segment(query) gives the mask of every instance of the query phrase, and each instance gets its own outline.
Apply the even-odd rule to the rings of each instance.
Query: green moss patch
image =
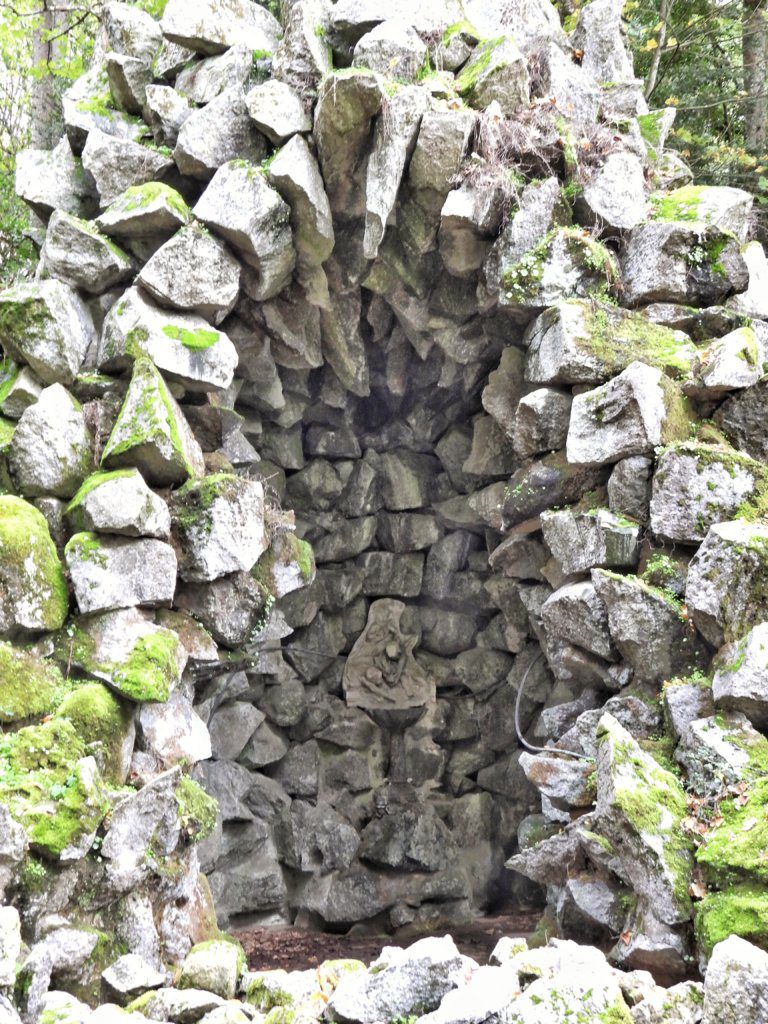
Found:
[[[178,191],[163,183],[157,182],[150,182],[145,184],[130,187],[107,208],[104,215],[124,214],[143,210],[158,202],[162,202],[165,206],[179,217],[184,224],[189,223],[192,218],[192,212]]]
[[[20,722],[51,712],[65,687],[64,679],[57,668],[8,643],[0,643],[0,723]]]
[[[656,193],[650,196],[649,200],[651,207],[653,220],[669,222],[699,222],[701,218],[699,208],[705,186],[688,185],[668,193]]]
[[[180,825],[187,838],[195,842],[205,839],[212,833],[216,823],[218,811],[217,801],[203,790],[198,784],[185,775],[177,786],[175,794],[178,808]]]
[[[103,819],[109,806],[105,790],[99,775],[88,772],[81,760],[87,753],[85,744],[72,723],[64,719],[55,719],[42,724],[28,727],[0,738],[0,800],[24,827],[33,849],[49,858],[57,858],[69,847],[95,831]]]
[[[768,885],[768,778],[761,778],[751,786],[742,805],[742,798],[727,798],[721,802],[719,809],[723,822],[707,835],[706,840],[697,851],[696,858],[709,882],[721,888],[740,883]]]
[[[0,581],[5,581],[9,592],[20,597],[23,589],[24,602],[39,620],[41,629],[58,630],[66,618],[68,607],[68,592],[63,569],[43,515],[32,505],[20,498],[10,495],[0,496]]]
[[[132,469],[121,469],[123,470],[105,471],[100,471],[90,475],[84,482],[74,496],[65,510],[65,514],[69,515],[75,511],[89,494],[102,485],[112,480],[134,476],[136,471]]]
[[[174,341],[180,342],[184,347],[193,350],[206,350],[218,342],[221,336],[219,331],[204,329],[191,330],[173,325],[168,325],[163,328],[164,335]]]
[[[85,683],[76,687],[63,701],[57,710],[57,717],[66,719],[72,723],[81,739],[88,745],[96,743],[100,744],[104,754],[104,773],[106,780],[118,786],[124,782],[121,761],[121,748],[131,728],[134,710],[101,683]]]
[[[479,43],[472,56],[459,73],[456,82],[456,91],[463,95],[470,95],[477,86],[480,79],[495,67],[500,68],[504,67],[506,62],[500,62],[495,51],[506,42],[506,36],[501,36],[496,38],[485,40]]]
[[[758,887],[739,885],[726,892],[711,893],[696,907],[695,928],[697,943],[707,959],[717,944],[732,935],[736,935],[764,949],[768,949],[768,891]]]

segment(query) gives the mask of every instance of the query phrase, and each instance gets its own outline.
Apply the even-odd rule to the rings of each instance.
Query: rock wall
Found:
[[[731,785],[748,802],[762,762],[761,641],[766,603],[765,257],[749,239],[752,197],[736,189],[695,187],[681,158],[663,148],[675,111],[648,112],[622,37],[621,0],[596,0],[563,20],[548,0],[397,2],[283,0],[279,17],[249,0],[169,0],[159,23],[127,4],[108,3],[95,65],[64,97],[67,135],[54,151],[21,154],[16,187],[35,214],[42,255],[37,279],[0,294],[2,484],[0,654],[5,659],[0,804],[13,840],[0,853],[5,898],[24,900],[30,937],[40,939],[52,914],[114,934],[113,920],[156,921],[154,954],[175,960],[199,934],[206,873],[221,923],[298,921],[318,926],[438,927],[509,898],[549,898],[548,928],[616,944],[616,960],[681,975],[694,956],[692,894],[704,959],[733,913],[727,888],[738,876],[745,917],[763,914],[747,890],[763,878],[758,864],[704,867]],[[379,682],[407,663],[437,694],[401,729],[352,700],[345,667],[352,649]],[[88,807],[62,841],[43,838],[76,794]],[[32,766],[49,801],[42,811],[18,775]],[[218,801],[216,824],[194,781]],[[120,939],[133,950],[137,932],[121,925]]]

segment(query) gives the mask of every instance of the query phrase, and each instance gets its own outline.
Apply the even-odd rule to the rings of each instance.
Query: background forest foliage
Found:
[[[701,183],[736,185],[753,191],[768,214],[768,0],[626,0],[624,14],[627,36],[634,55],[637,74],[643,78],[650,107],[676,106],[679,114],[669,144],[678,150]],[[25,236],[28,216],[13,192],[15,155],[27,145],[50,149],[61,135],[59,100],[62,91],[87,68],[98,34],[103,0],[0,0],[0,280],[10,280],[29,272],[35,257],[34,247]],[[583,0],[562,0],[559,4],[567,26],[575,19]],[[159,18],[168,0],[137,0],[135,4]],[[271,7],[276,0],[264,0]]]

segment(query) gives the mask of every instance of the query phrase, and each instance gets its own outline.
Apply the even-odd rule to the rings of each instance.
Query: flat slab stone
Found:
[[[74,534],[66,546],[65,555],[76,598],[81,614],[145,605],[149,606],[170,605],[173,601],[177,563],[176,556],[171,546],[154,539],[128,539],[90,533]]]
[[[95,222],[105,234],[122,238],[152,238],[171,234],[191,221],[191,211],[180,194],[168,185],[160,182],[150,182],[143,185],[131,186],[102,212]]]

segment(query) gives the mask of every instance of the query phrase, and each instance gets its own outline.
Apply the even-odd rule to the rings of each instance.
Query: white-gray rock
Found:
[[[16,967],[21,955],[21,924],[18,910],[11,906],[0,906],[0,989],[7,988],[14,984],[16,976]]]
[[[262,301],[278,294],[288,284],[294,267],[295,257],[289,223],[290,209],[277,192],[269,186],[258,168],[238,160],[222,165],[194,208],[195,216],[242,253],[243,258],[258,271],[258,286],[249,290],[252,298]]]
[[[255,86],[246,95],[246,105],[249,113],[257,127],[274,145],[278,146],[297,133],[311,132],[312,120],[305,108],[300,95],[295,90],[285,83],[275,79],[271,79]]]
[[[743,520],[713,524],[690,564],[688,573],[685,600],[697,628],[709,643],[716,647],[743,637],[754,626],[768,618],[768,593],[761,584],[768,566],[768,526]]]
[[[572,396],[566,392],[550,388],[540,388],[523,397],[518,405],[515,417],[513,440],[515,452],[522,459],[541,453],[559,450],[565,446],[570,418]]]
[[[179,572],[182,579],[192,582],[210,581],[237,571],[250,571],[268,546],[264,521],[264,494],[262,482],[232,475],[221,474],[188,483],[174,494],[171,504],[172,521],[181,546]]]
[[[50,280],[34,284],[21,284],[0,293],[0,342],[8,355],[21,362],[27,362],[43,383],[71,385],[77,375],[94,340],[95,334],[90,312],[75,290],[58,281]]]
[[[68,140],[64,137],[52,151],[28,148],[20,151],[16,156],[15,191],[40,217],[47,217],[55,208],[78,216],[88,216],[95,212],[96,200],[93,181],[83,171],[81,161],[73,155]]]
[[[542,622],[547,633],[574,644],[608,660],[616,660],[616,651],[611,641],[608,625],[608,616],[606,608],[591,582],[584,581],[565,585],[554,592],[543,604],[541,610]]]
[[[764,250],[760,242],[756,240],[748,243],[743,249],[742,254],[749,272],[749,284],[746,290],[730,298],[727,303],[728,307],[741,315],[763,320],[768,319],[768,261]]]
[[[568,462],[572,464],[600,464],[616,462],[629,456],[650,454],[657,446],[688,437],[689,425],[679,389],[661,371],[639,362],[635,362],[607,384],[574,397],[566,448]]]
[[[109,205],[130,187],[160,180],[173,168],[173,160],[159,152],[128,139],[119,139],[98,129],[90,131],[82,155],[83,167],[93,176],[102,208]]]
[[[735,934],[715,946],[707,968],[704,992],[704,1006],[702,1024],[760,1024],[768,1015],[768,954]]]
[[[73,532],[88,531],[138,537],[169,539],[171,526],[170,515],[166,502],[149,488],[137,470],[130,468],[110,473],[92,475],[88,480],[81,494],[77,494],[67,508],[65,514],[69,525]]]
[[[719,651],[716,658],[712,692],[716,704],[728,710],[743,712],[757,728],[764,729],[768,720],[768,622],[759,622],[740,639],[728,644]]]
[[[185,97],[172,87],[165,85],[149,84],[146,89],[144,110],[147,122],[152,129],[155,143],[159,146],[175,147],[181,127],[192,114],[194,109]]]
[[[102,972],[102,978],[108,995],[121,1005],[125,1005],[145,992],[162,987],[167,983],[167,976],[162,972],[157,970],[139,955],[129,953],[121,956],[109,967]]]
[[[239,44],[245,45],[252,51],[265,51],[271,53],[275,50],[281,33],[279,22],[267,9],[252,0],[170,0],[164,11],[161,23],[162,32],[166,38],[173,42],[205,54],[217,54]]]
[[[140,116],[143,112],[146,101],[146,90],[153,80],[153,73],[151,67],[143,61],[129,55],[108,51],[104,56],[104,60],[112,99],[118,109],[133,116]]]
[[[456,89],[473,108],[484,110],[493,102],[499,103],[503,117],[511,117],[522,107],[529,104],[529,79],[527,63],[512,36],[498,36],[478,44],[470,59],[458,75],[456,81]]]
[[[82,614],[140,606],[170,605],[173,601],[177,563],[176,556],[171,546],[155,539],[128,539],[80,532],[72,537],[65,550],[66,560],[79,609]]]
[[[43,390],[38,401],[26,409],[19,421],[13,436],[8,454],[9,468],[19,493],[27,497],[50,495],[62,498],[71,498],[93,468],[93,440],[87,428],[81,407],[62,385],[55,384]]]
[[[697,362],[692,378],[685,386],[685,390],[694,397],[706,400],[714,400],[725,397],[729,392],[753,386],[761,379],[765,362],[766,351],[762,331],[759,335],[752,327],[740,327],[710,344]]]
[[[165,237],[191,221],[191,211],[179,193],[167,185],[159,182],[153,182],[142,186],[131,187],[111,204],[96,220],[98,227],[107,235],[135,239]]]
[[[235,159],[250,161],[258,165],[267,155],[267,143],[249,116],[242,86],[233,86],[223,92],[208,104],[194,112],[182,125],[174,151],[174,159],[182,174],[205,180],[210,179],[218,168]]]
[[[237,351],[227,335],[196,315],[165,311],[145,299],[140,290],[134,288],[124,293],[122,299],[112,307],[105,321],[98,356],[98,366],[108,372],[127,368],[141,354],[149,356],[160,370],[192,391],[225,391],[231,384],[238,360]]]
[[[41,259],[45,273],[72,287],[99,295],[132,277],[134,270],[132,259],[107,238],[103,236],[89,223],[57,209],[50,218]]]
[[[642,162],[634,153],[620,151],[609,155],[602,166],[584,187],[582,199],[589,221],[607,229],[622,230],[630,229],[646,219],[645,179]]]
[[[128,3],[118,2],[110,2],[104,5],[103,24],[108,42],[108,49],[134,58],[151,65],[160,48],[162,41],[162,34],[159,24],[147,12]]]
[[[243,42],[239,42],[221,55],[210,57],[185,67],[178,75],[175,82],[175,89],[192,103],[206,105],[230,87],[245,87],[253,66],[253,49]]]
[[[161,767],[190,766],[212,757],[211,739],[205,724],[192,708],[190,702],[178,691],[174,691],[166,702],[149,702],[141,705],[138,717],[139,748],[155,758]]]
[[[585,512],[580,512],[569,509],[542,513],[542,528],[545,540],[565,575],[583,572],[596,567],[630,567],[636,565],[639,557],[639,526],[602,507]]]
[[[405,82],[414,82],[423,67],[427,53],[427,47],[413,27],[404,19],[392,18],[382,22],[360,38],[354,49],[352,65],[367,68],[377,73]]]

